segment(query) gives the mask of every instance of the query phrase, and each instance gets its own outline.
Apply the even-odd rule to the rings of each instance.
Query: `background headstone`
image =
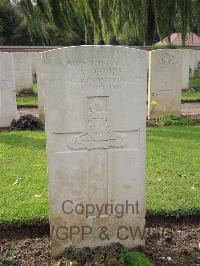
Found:
[[[15,80],[15,84],[16,90],[22,89],[25,88],[32,88],[33,83],[32,68],[32,53],[24,52],[14,52],[13,54],[14,70]]]
[[[190,71],[190,62],[189,55],[190,49],[181,49],[182,55],[182,84],[181,88],[184,89],[188,89],[189,87]]]
[[[180,51],[182,51],[183,58],[182,59],[182,89],[188,89],[189,87],[189,79],[193,77],[194,76],[194,72],[200,62],[200,52],[199,50],[191,49],[180,49]]]
[[[50,218],[53,256],[58,256],[63,252],[65,247],[72,245],[79,247],[87,246],[92,247],[100,246],[115,242],[119,242],[128,247],[132,247],[144,244],[143,232],[145,221],[145,207],[144,198],[146,119],[146,87],[147,81],[146,77],[147,55],[144,51],[122,47],[104,46],[81,46],[79,47],[69,47],[43,53],[42,63],[45,94],[45,114],[48,160],[49,188]],[[110,205],[107,211],[104,207],[99,218],[96,207],[87,217],[85,209],[80,215],[75,212],[75,206],[79,203],[79,209],[87,204],[97,205],[99,209],[106,204]],[[125,208],[123,217],[117,219],[115,206],[122,203]],[[102,231],[104,226],[108,228],[109,239],[103,239]],[[66,214],[66,208],[70,208],[68,200],[72,202],[74,211],[70,214]],[[135,206],[134,215],[132,206],[126,211],[126,201]],[[92,229],[91,233],[83,237],[82,230],[88,230]],[[131,236],[131,228],[136,233],[135,240]],[[113,215],[109,210],[113,204]],[[72,234],[74,230],[81,230],[76,234]]]
[[[148,118],[157,118],[161,115],[166,114],[172,114],[179,115],[181,110],[181,100],[182,78],[182,52],[177,49],[165,49],[161,50],[150,51],[149,68],[148,96]]]
[[[189,61],[191,72],[191,78],[194,74],[194,70],[197,68],[199,61],[200,63],[200,51],[198,50],[192,49],[188,49],[189,57]]]
[[[195,71],[197,67],[200,62],[200,50],[195,50],[194,57],[194,69]]]
[[[17,107],[16,102],[16,94],[14,81],[13,62],[13,58],[12,54],[1,52],[0,53],[0,127],[6,127],[10,126],[12,119],[16,118]]]

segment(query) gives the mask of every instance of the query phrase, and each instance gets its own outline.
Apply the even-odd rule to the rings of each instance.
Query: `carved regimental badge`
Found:
[[[164,65],[170,65],[175,63],[175,60],[172,54],[165,52],[167,53],[165,53],[161,55],[160,54],[160,59],[159,59],[161,64]]]
[[[87,131],[76,136],[72,137],[70,142],[67,146],[72,149],[78,150],[79,149],[107,149],[111,147],[119,148],[126,146],[127,142],[125,139],[124,135],[113,131],[111,127],[111,123],[108,120],[107,105],[106,101],[108,97],[92,97],[88,99],[87,116]]]

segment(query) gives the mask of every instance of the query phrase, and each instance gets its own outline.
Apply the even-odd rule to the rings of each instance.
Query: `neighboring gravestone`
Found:
[[[15,80],[15,84],[16,90],[19,90],[25,88],[32,88],[33,83],[32,70],[32,61],[31,54],[33,53],[23,52],[14,52],[13,54],[14,70]]]
[[[196,67],[197,69],[199,62],[200,64],[200,50],[192,50],[194,51],[193,54],[194,52],[193,58],[194,62],[193,66],[194,64],[194,70],[196,70]]]
[[[17,107],[16,102],[16,94],[14,82],[13,62],[13,58],[12,54],[6,53],[0,53],[0,127],[6,127],[10,126],[12,119],[16,118]]]
[[[181,88],[184,89],[188,89],[189,87],[190,70],[189,52],[189,49],[181,49],[182,55],[182,84]]]
[[[38,89],[37,94],[38,92],[38,105],[39,117],[43,124],[45,123],[44,108],[44,93],[42,73],[42,52],[37,52],[39,53],[34,53],[34,60],[33,67],[35,71],[36,75],[37,89]]]
[[[146,101],[146,75],[147,57],[145,51],[122,47],[104,46],[82,46],[78,47],[70,47],[44,52],[42,61],[45,95],[45,114],[48,160],[49,188],[50,215],[52,246],[52,256],[58,256],[69,246],[82,247],[86,246],[93,247],[105,245],[114,242],[119,242],[128,247],[132,247],[144,244],[145,205],[144,200],[145,177]]]
[[[166,49],[162,50],[156,50],[150,52],[149,69],[148,96],[148,117],[157,119],[160,115],[167,114],[172,114],[179,115],[181,111],[181,98],[182,76],[182,52],[176,49]]]
[[[194,71],[197,67],[199,62],[200,62],[200,51],[195,49],[187,49],[188,53],[189,63],[190,72],[190,76],[193,77],[194,73]]]

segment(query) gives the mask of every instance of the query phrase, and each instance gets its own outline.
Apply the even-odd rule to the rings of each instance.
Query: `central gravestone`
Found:
[[[57,256],[62,254],[65,248],[71,245],[78,247],[93,247],[105,245],[115,242],[119,242],[128,247],[132,247],[144,244],[144,229],[145,217],[144,194],[145,156],[146,93],[146,77],[147,55],[145,51],[121,47],[103,46],[81,46],[79,47],[70,47],[44,52],[42,62],[45,97],[46,132],[47,140],[49,185],[50,216],[52,247],[52,255]]]

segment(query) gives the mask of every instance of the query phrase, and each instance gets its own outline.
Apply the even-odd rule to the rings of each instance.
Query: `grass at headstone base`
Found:
[[[110,244],[109,249],[105,247],[98,247],[93,249],[87,248],[80,249],[72,247],[66,248],[63,257],[62,263],[57,265],[59,265],[66,266],[70,264],[71,261],[72,265],[88,265],[86,261],[87,261],[89,257],[90,265],[103,265],[128,266],[126,265],[133,266],[153,266],[153,265],[147,257],[143,254],[139,252],[135,251],[132,252],[127,250],[126,248],[119,244]],[[67,261],[65,264],[65,260]]]
[[[17,96],[17,105],[21,105],[19,106],[26,105],[32,105],[37,106],[38,104],[38,97],[35,95],[31,95],[33,94],[37,94],[37,84],[33,84],[33,87],[29,89],[23,89],[18,91],[21,92],[19,91],[25,92],[26,96]],[[192,101],[190,100],[195,101],[199,100],[200,102],[200,80],[192,79],[190,81],[190,86],[193,87],[194,87],[194,91],[186,91],[182,92],[182,96],[181,99],[187,101],[187,100]]]
[[[188,101],[200,101],[200,90],[198,91],[184,92],[182,92],[182,95],[181,100]]]
[[[190,88],[199,89],[200,87],[200,63],[199,63],[194,71],[193,75],[190,78],[189,84]]]
[[[38,100],[37,93],[38,89],[37,88],[37,84],[34,83],[32,87],[33,88],[26,88],[18,90],[16,99],[18,107],[20,104],[21,106],[26,105],[30,105],[37,106],[38,104]]]
[[[147,184],[146,188],[147,196],[147,212],[150,214],[159,214],[180,216],[181,215],[200,214],[200,154],[200,126],[188,126],[184,127],[166,126],[167,127],[155,128],[147,128]]]
[[[38,97],[36,96],[25,96],[21,97],[17,97],[17,103],[18,107],[20,104],[20,106],[25,105],[32,105],[37,106],[38,104]],[[188,101],[186,100],[191,101],[200,101],[200,91],[192,91],[190,92],[183,92],[182,95],[181,100]]]
[[[157,128],[147,128],[147,183],[146,187],[147,213],[153,215],[165,215],[174,216],[196,214],[200,214],[200,199],[199,195],[200,181],[200,126],[187,126],[183,127],[168,126]],[[11,224],[17,223],[21,224],[48,220],[48,189],[46,156],[45,145],[45,133],[42,131],[13,131],[9,132],[0,132],[0,224]]]
[[[195,89],[200,89],[200,77],[198,78],[191,78],[189,83],[189,87]]]
[[[37,106],[38,104],[38,100],[37,96],[28,96],[24,97],[17,97],[17,103],[18,107],[20,104],[20,106],[25,105],[32,105]]]
[[[197,67],[194,71],[193,77],[190,78],[189,83],[189,88],[193,90],[191,90],[182,92],[182,95],[181,99],[185,101],[199,101],[200,99],[200,65],[199,63]]]
[[[21,223],[37,220],[44,220],[48,218],[47,203],[47,177],[44,132],[40,131],[36,132],[24,131],[15,131],[7,133],[0,133],[0,206],[1,204],[0,213],[0,223],[8,223],[14,221]]]

